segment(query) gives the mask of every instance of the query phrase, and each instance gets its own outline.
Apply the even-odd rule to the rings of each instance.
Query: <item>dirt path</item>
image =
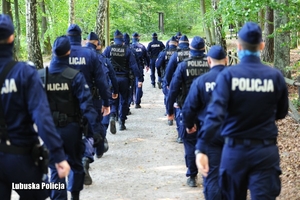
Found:
[[[152,88],[149,77],[150,73],[145,74],[144,90],[144,94],[141,105],[142,109],[136,109],[131,105],[131,114],[126,122],[127,131],[118,131],[116,135],[108,133],[107,138],[109,142],[109,151],[100,159],[96,159],[91,166],[91,173],[94,182],[93,185],[85,187],[81,194],[83,200],[87,199],[91,200],[102,199],[114,200],[119,199],[127,200],[180,199],[204,199],[202,194],[201,179],[199,175],[199,186],[196,188],[191,188],[186,185],[186,179],[185,175],[186,169],[184,159],[183,144],[179,144],[175,142],[177,135],[175,126],[168,126],[166,118],[164,115],[163,96],[162,92],[157,88]]]
[[[187,186],[185,177],[186,169],[185,165],[183,144],[179,144],[175,142],[177,137],[176,126],[168,126],[166,118],[164,115],[163,96],[162,92],[157,88],[152,88],[150,81],[150,72],[145,73],[144,94],[141,105],[142,109],[136,109],[131,105],[131,114],[126,122],[127,131],[118,131],[115,136],[108,132],[107,137],[109,144],[109,151],[100,159],[95,159],[95,162],[90,165],[91,169],[90,172],[94,182],[91,186],[85,186],[81,194],[81,200],[178,200],[203,200],[201,178],[198,174],[198,187],[194,188]],[[18,200],[18,195],[13,191],[12,200]]]

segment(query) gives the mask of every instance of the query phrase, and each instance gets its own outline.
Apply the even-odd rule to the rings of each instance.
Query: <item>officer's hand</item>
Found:
[[[207,177],[209,170],[209,163],[207,155],[202,153],[198,153],[196,156],[196,164],[199,171],[204,177]]]
[[[167,115],[167,119],[169,120],[173,120],[174,118],[174,114],[170,115]]]
[[[94,144],[93,142],[93,147],[97,147],[100,143],[104,141],[102,136],[98,133],[94,133],[93,136]]]
[[[144,82],[138,82],[138,88],[141,88],[143,83]]]
[[[193,127],[189,129],[190,128],[186,128],[187,133],[190,134],[195,133],[197,130],[197,128],[195,124]]]
[[[101,111],[103,114],[103,116],[106,116],[110,114],[110,107],[108,106],[109,107],[102,106],[102,110]]]
[[[68,176],[70,171],[70,167],[67,161],[65,160],[61,161],[60,163],[56,163],[55,166],[56,167],[59,178],[64,178]]]
[[[146,66],[146,72],[148,72],[150,68],[149,66]]]
[[[112,99],[117,99],[118,98],[118,94],[116,94],[112,93]]]

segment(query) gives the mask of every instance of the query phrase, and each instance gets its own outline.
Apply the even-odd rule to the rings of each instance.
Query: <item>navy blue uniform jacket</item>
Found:
[[[274,68],[262,64],[259,58],[255,56],[245,56],[240,63],[234,66],[227,68],[221,72],[217,78],[215,88],[212,97],[212,102],[208,105],[207,114],[204,123],[200,132],[201,140],[199,144],[200,150],[205,153],[205,144],[210,142],[222,125],[221,136],[228,137],[246,139],[274,139],[278,136],[278,131],[275,120],[284,118],[288,111],[288,93],[285,81],[280,71]]]

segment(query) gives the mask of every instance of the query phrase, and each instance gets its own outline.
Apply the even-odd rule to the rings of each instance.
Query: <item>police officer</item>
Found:
[[[148,44],[147,49],[148,55],[149,53],[150,61],[150,67],[151,73],[150,75],[152,87],[155,88],[155,79],[156,81],[155,74],[155,63],[160,52],[164,49],[165,49],[165,45],[160,41],[159,41],[157,37],[157,33],[154,32],[152,35],[152,41]]]
[[[246,22],[237,35],[239,36],[237,47],[240,63],[234,66],[225,69],[217,76],[215,88],[212,95],[212,100],[207,109],[207,114],[200,132],[200,141],[197,147],[197,164],[200,172],[206,177],[209,171],[208,158],[209,151],[208,146],[213,140],[216,135],[220,133],[220,129],[225,142],[222,153],[219,174],[219,182],[225,199],[246,199],[248,188],[250,191],[252,199],[275,199],[280,193],[281,185],[279,176],[281,173],[279,162],[280,159],[276,140],[278,133],[275,120],[284,118],[288,111],[288,94],[286,84],[283,75],[279,70],[262,64],[260,60],[260,52],[264,47],[261,28],[255,22]]]
[[[189,57],[190,50],[189,47],[189,41],[186,35],[183,35],[179,40],[177,52],[176,52],[171,56],[167,66],[166,67],[165,80],[164,80],[167,87],[169,87],[172,77],[177,67],[178,63]]]
[[[176,100],[180,109],[182,108],[190,87],[194,79],[210,70],[207,61],[206,55],[204,54],[205,48],[205,42],[200,36],[195,36],[192,41],[190,47],[190,58],[186,59],[179,64],[175,72],[169,88],[169,94],[167,100],[167,108],[168,120],[173,120],[174,116],[174,112],[173,105]],[[196,141],[197,141],[196,133],[191,134],[187,134],[184,125],[182,121],[181,109],[178,115],[180,117],[179,122],[179,135],[183,141],[185,152],[185,158],[187,169],[186,177],[190,177],[187,180],[187,184],[191,187],[196,187],[197,185],[196,180],[198,172],[197,167],[195,161],[195,153],[194,155]]]
[[[98,114],[94,108],[92,100],[92,96],[89,88],[82,73],[69,67],[69,57],[71,46],[67,36],[61,36],[54,41],[53,48],[53,56],[50,63],[49,72],[46,76],[44,83],[45,84],[49,103],[56,129],[61,136],[64,143],[64,148],[66,152],[68,161],[71,167],[71,172],[68,178],[68,188],[74,200],[79,199],[79,192],[83,189],[84,173],[82,161],[82,154],[84,151],[84,144],[82,140],[82,131],[80,125],[80,121],[82,117],[87,119],[94,134],[94,143],[95,147],[102,139],[102,136],[100,135],[101,127],[97,120]],[[65,183],[65,179],[59,178],[55,169],[54,162],[50,160],[51,178],[51,182],[56,183]],[[67,190],[52,190],[50,197],[53,199],[67,199]],[[44,72],[44,70],[39,70],[39,72]]]
[[[148,56],[147,50],[143,44],[139,43],[140,37],[140,35],[139,34],[135,32],[132,36],[132,41],[131,48],[133,51],[135,55],[136,60],[139,68],[140,73],[143,74],[144,72],[144,68],[146,65],[146,71],[150,70],[149,69],[149,66],[150,60]],[[135,108],[141,108],[140,103],[141,103],[141,99],[143,95],[142,85],[141,87],[138,87],[138,81],[137,77],[135,83],[136,81],[135,90],[136,90],[135,95]]]
[[[211,94],[214,88],[217,75],[224,69],[227,62],[226,54],[222,47],[217,45],[211,47],[207,55],[207,61],[210,66],[211,70],[197,78],[192,84],[182,109],[182,115],[183,123],[186,128],[187,133],[193,133],[197,131],[203,123],[206,113],[206,108],[209,103],[211,98]],[[218,180],[219,168],[223,144],[223,139],[219,134],[218,137],[214,138],[212,142],[209,146],[209,150],[207,154],[209,161],[209,169],[208,176],[204,177],[203,184],[204,187],[203,190],[206,200],[218,200],[222,199],[221,190],[218,185]],[[198,144],[196,144],[196,149],[198,149]]]
[[[124,41],[124,45],[130,46],[130,37],[128,33],[124,33],[123,35]]]
[[[180,38],[182,37],[182,33],[181,32],[177,32],[174,37],[178,44]],[[171,39],[169,39],[166,43],[166,47],[168,50],[169,47],[169,43]]]
[[[168,90],[166,85],[164,81],[165,71],[169,61],[171,57],[177,50],[178,42],[177,42],[175,37],[173,36],[170,40],[168,49],[165,50],[160,53],[156,62],[155,65],[158,71],[158,78],[159,78],[158,82],[158,86],[160,89],[161,87],[164,94],[164,103],[166,106],[166,99],[168,95]]]
[[[102,115],[105,116],[109,114],[110,112],[109,100],[107,95],[109,88],[106,80],[106,75],[103,71],[102,63],[99,60],[97,55],[95,51],[81,46],[81,34],[82,32],[79,26],[75,24],[72,24],[68,27],[67,34],[71,44],[71,52],[69,57],[69,61],[70,67],[81,71],[85,77],[87,83],[92,92],[93,97],[93,101],[96,111],[103,113],[98,115],[97,119],[100,125],[102,120]],[[85,179],[84,184],[88,185],[92,184],[92,180],[88,170],[89,168],[89,163],[93,162],[94,151],[93,144],[93,139],[91,129],[89,126],[88,132],[84,139],[86,146],[85,152],[83,158],[84,167],[85,173]],[[105,137],[105,129],[103,125],[101,134],[104,139]]]
[[[142,86],[143,79],[143,75],[141,74],[139,70],[133,53],[129,47],[124,45],[124,41],[122,33],[117,29],[114,34],[114,44],[107,47],[103,53],[106,57],[110,59],[116,73],[119,86],[119,95],[118,99],[114,100],[113,101],[110,120],[110,128],[112,133],[116,132],[115,121],[119,111],[119,130],[126,130],[125,121],[127,119],[128,107],[128,94],[131,75],[131,71],[138,80],[138,87]],[[119,100],[120,102],[120,112],[119,109]]]
[[[189,41],[186,35],[182,35],[184,36],[180,37],[177,51],[171,56],[167,66],[166,65],[166,70],[165,77],[164,81],[167,88],[168,89],[173,75],[177,67],[178,63],[189,57],[190,50],[189,49]],[[179,132],[178,134],[177,141],[178,143],[182,143],[183,142],[181,138],[179,136]],[[169,120],[168,123],[169,125],[173,125],[173,120]],[[177,117],[176,115],[175,119],[179,119],[178,115]],[[175,112],[175,115],[179,113],[181,112]],[[177,124],[179,124],[179,121],[177,121]],[[175,108],[176,110],[179,108]]]
[[[42,187],[42,182],[43,172],[42,167],[47,167],[47,163],[37,166],[35,162],[40,155],[34,156],[36,147],[39,143],[39,135],[49,150],[51,159],[53,159],[60,179],[69,175],[70,167],[66,160],[62,141],[60,136],[56,131],[45,92],[41,81],[35,67],[28,63],[13,61],[14,31],[13,23],[8,15],[0,14],[0,78],[4,83],[1,89],[0,112],[0,186],[0,195],[2,200],[9,200],[11,197],[12,184],[33,184],[41,189],[34,190],[20,189],[15,188],[21,199],[46,199],[49,195],[49,191]],[[34,129],[34,122],[38,129],[38,134]]]
[[[111,64],[110,60],[107,58],[100,52],[101,46],[98,35],[91,31],[87,37],[87,41],[86,46],[96,51],[99,59],[103,65],[102,64],[103,70],[106,73],[107,79],[108,84],[111,89],[109,91],[108,96],[111,96],[112,99],[116,99],[118,96],[119,90],[115,72],[112,65]],[[104,115],[101,123],[105,126],[105,135],[104,142],[99,144],[99,145],[96,149],[96,154],[97,158],[102,158],[103,154],[107,152],[108,148],[108,144],[106,136],[107,130],[109,123],[109,115],[105,116]]]

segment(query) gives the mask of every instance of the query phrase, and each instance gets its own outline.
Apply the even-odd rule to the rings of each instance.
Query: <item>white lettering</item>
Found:
[[[69,90],[68,84],[66,83],[51,83],[47,84],[47,90],[50,91],[60,91]]]
[[[86,62],[85,57],[69,57],[69,64],[72,65],[86,65]]]
[[[17,88],[16,86],[15,79],[6,79],[3,85],[1,90],[1,94],[5,94],[10,93],[17,92]]]
[[[205,84],[206,92],[213,91],[216,84],[215,82],[205,82]]]
[[[274,84],[272,79],[266,79],[260,80],[262,79],[257,79],[251,78],[253,79],[247,78],[239,78],[233,77],[231,83],[231,87],[232,91],[239,90],[239,91],[256,92],[274,92]]]

